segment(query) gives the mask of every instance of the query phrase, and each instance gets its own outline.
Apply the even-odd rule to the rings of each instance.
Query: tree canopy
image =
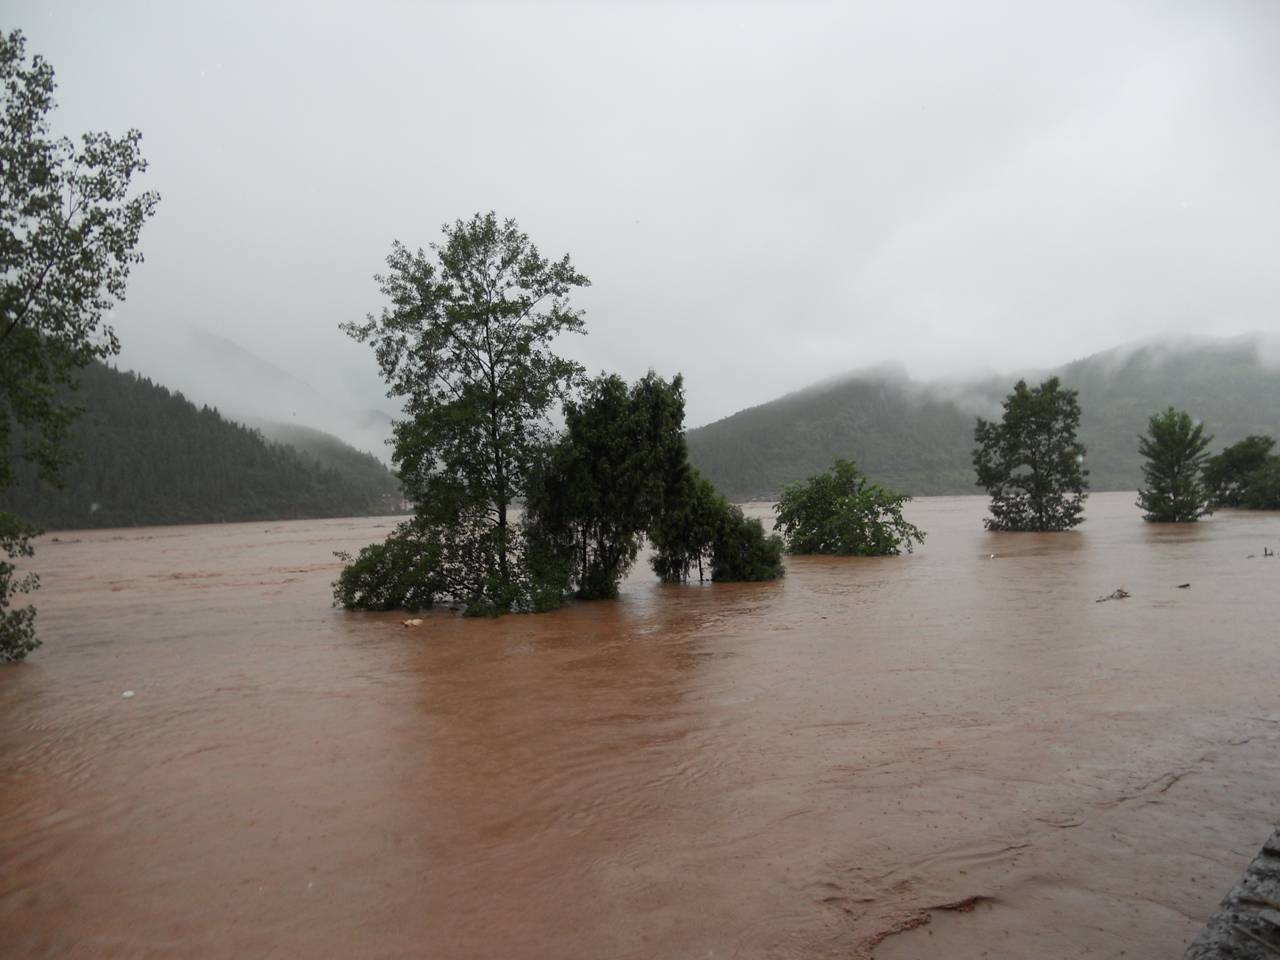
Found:
[[[782,538],[775,534],[767,534],[760,519],[746,517],[739,506],[729,505],[716,527],[715,535],[711,547],[711,579],[716,582],[754,582],[778,579],[784,575],[783,555],[785,547]]]
[[[688,469],[683,427],[684,405],[682,379],[678,376],[667,382],[652,372],[632,386],[616,375],[604,375],[587,383],[581,395],[564,404],[565,430],[548,454],[527,499],[525,527],[531,546],[543,563],[557,562],[581,600],[616,597],[619,582],[636,558],[646,532],[655,527]]]
[[[684,582],[695,564],[701,581],[709,571],[712,580],[766,580],[782,576],[781,542],[722,498],[688,464],[683,426],[684,406],[682,378],[665,380],[652,373],[629,386],[618,376],[602,376],[587,384],[581,397],[565,404],[566,431],[551,450],[528,496],[525,525],[535,582],[541,587],[539,608],[558,605],[557,599],[570,591],[581,600],[616,598],[621,580],[631,567],[646,536],[656,547],[651,566],[664,582]]]
[[[911,553],[914,543],[923,542],[925,533],[902,517],[902,507],[910,498],[870,482],[850,460],[837,459],[830,470],[785,488],[775,508],[777,515],[777,528],[784,537],[789,553],[870,556],[894,555],[904,550]]]
[[[130,268],[143,259],[137,247],[142,227],[155,210],[159,198],[153,192],[132,193],[133,179],[147,168],[140,151],[140,133],[133,129],[118,137],[100,132],[85,133],[77,141],[51,135],[48,116],[54,107],[54,71],[38,53],[27,61],[23,34],[15,31],[0,37],[0,403],[0,489],[15,483],[17,460],[30,461],[41,481],[56,482],[65,460],[64,436],[78,409],[67,401],[64,387],[73,383],[75,373],[92,361],[118,353],[118,340],[105,319],[111,307],[124,298]],[[0,659],[21,659],[35,646],[33,614],[10,608],[14,594],[35,587],[31,579],[15,579],[13,563],[0,564]],[[0,549],[10,558],[29,557],[31,528],[8,514],[0,518]]]
[[[1207,459],[1205,451],[1213,438],[1203,435],[1203,425],[1194,422],[1187,412],[1168,407],[1165,411],[1150,416],[1148,434],[1139,438],[1139,450],[1146,461],[1143,468],[1145,486],[1139,490],[1137,503],[1144,511],[1144,519],[1154,522],[1189,522],[1211,512],[1211,495],[1202,478],[1202,469]]]
[[[1249,498],[1254,479],[1267,465],[1274,458],[1272,452],[1275,442],[1273,438],[1261,435],[1251,435],[1205,460],[1203,476],[1213,504],[1222,507],[1244,507]]]
[[[1268,458],[1265,464],[1250,474],[1244,496],[1240,505],[1248,509],[1280,510],[1280,456],[1273,456]]]
[[[1000,422],[977,418],[973,456],[978,485],[985,488],[991,498],[989,508],[992,516],[985,521],[988,529],[1014,531],[1062,531],[1081,523],[1088,472],[1083,466],[1085,447],[1076,438],[1081,414],[1075,391],[1063,387],[1057,377],[1053,377],[1031,389],[1021,379],[1002,404],[1004,412]]]

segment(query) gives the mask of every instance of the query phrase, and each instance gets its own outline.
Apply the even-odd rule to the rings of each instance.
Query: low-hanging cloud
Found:
[[[174,386],[216,391],[218,376],[191,371],[211,359],[172,347],[172,329],[191,327],[229,339],[329,396],[335,409],[390,409],[367,349],[346,340],[336,326],[380,307],[373,278],[394,237],[416,247],[438,237],[440,223],[489,208],[516,218],[548,255],[568,251],[594,284],[580,296],[590,335],[564,345],[591,370],[685,372],[692,425],[851,369],[896,362],[917,380],[1052,366],[1126,341],[1170,334],[1280,332],[1280,187],[1280,6],[1269,2],[1078,4],[937,1],[896,4],[462,4],[418,5],[9,3],[8,18],[57,69],[62,130],[139,127],[163,204],[142,242],[147,257],[116,317],[126,363]]]

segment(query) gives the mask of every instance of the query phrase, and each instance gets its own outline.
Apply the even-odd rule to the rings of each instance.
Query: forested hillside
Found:
[[[364,495],[374,500],[391,496],[398,497],[399,485],[385,465],[373,454],[360,451],[331,434],[302,425],[252,420],[246,424],[261,433],[268,441],[289,446],[309,457],[323,466],[336,471]]]
[[[828,468],[836,456],[854,459],[875,480],[914,495],[977,493],[971,461],[975,415],[993,417],[1018,376],[959,385],[923,384],[883,372],[860,375],[812,387],[688,432],[690,459],[725,494],[736,500],[774,498],[784,485]],[[1203,420],[1217,450],[1252,433],[1280,435],[1280,369],[1260,360],[1261,342],[1255,337],[1226,341],[1200,341],[1113,350],[1067,364],[1055,370],[1025,375],[1033,382],[1057,373],[1066,385],[1079,391],[1082,410],[1081,437],[1087,448],[1092,490],[1136,489],[1142,479],[1137,443],[1150,415],[1172,404]]]
[[[362,454],[315,430],[297,438],[307,452],[267,440],[257,431],[229,421],[209,407],[198,408],[180,395],[139,376],[96,364],[83,371],[80,387],[72,399],[86,410],[72,428],[69,447],[74,456],[61,489],[36,481],[33,471],[23,468],[16,486],[0,493],[0,510],[9,510],[48,529],[366,515],[396,512],[400,502],[398,481],[373,456]]]

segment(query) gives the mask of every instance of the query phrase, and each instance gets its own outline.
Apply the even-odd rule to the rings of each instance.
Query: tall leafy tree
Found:
[[[1002,404],[1004,412],[1000,421],[977,420],[973,458],[978,485],[984,487],[991,498],[989,508],[992,516],[984,521],[988,529],[1015,531],[1062,531],[1081,523],[1088,472],[1083,466],[1085,447],[1076,438],[1081,414],[1076,391],[1064,388],[1056,376],[1035,387],[1030,387],[1021,379]]]
[[[550,438],[549,412],[581,375],[581,366],[552,352],[552,341],[561,334],[583,330],[582,314],[570,305],[571,290],[590,284],[565,255],[557,261],[544,257],[513,220],[500,220],[491,212],[443,226],[443,241],[413,252],[397,241],[378,280],[389,305],[363,322],[342,325],[354,339],[371,344],[391,395],[402,399],[407,416],[394,426],[394,459],[407,497],[414,503],[421,552],[436,558],[440,594],[463,604],[469,612],[496,614],[527,605],[529,593],[519,528],[513,524],[513,503],[525,495],[528,478]]]
[[[1170,407],[1150,417],[1147,435],[1139,437],[1139,451],[1146,460],[1143,466],[1145,486],[1139,490],[1137,503],[1144,511],[1144,519],[1154,522],[1182,522],[1193,521],[1210,512],[1211,494],[1201,475],[1207,457],[1205,452],[1213,437],[1203,435],[1203,425],[1194,422],[1188,413]]]
[[[66,458],[63,438],[77,411],[61,389],[73,383],[76,372],[93,361],[119,352],[118,340],[105,319],[113,305],[124,298],[130,268],[143,258],[137,247],[142,226],[154,211],[159,199],[153,192],[131,193],[133,178],[147,168],[140,152],[141,134],[134,129],[117,138],[102,132],[86,133],[77,141],[51,135],[48,117],[54,106],[54,69],[40,56],[26,57],[24,35],[17,30],[0,36],[0,488],[14,484],[16,460],[30,460],[41,480],[56,482]],[[0,550],[10,559],[0,564],[0,660],[19,660],[36,647],[33,612],[11,606],[16,594],[35,588],[34,577],[17,577],[12,559],[31,556],[30,539],[36,531],[11,514],[0,514]]]

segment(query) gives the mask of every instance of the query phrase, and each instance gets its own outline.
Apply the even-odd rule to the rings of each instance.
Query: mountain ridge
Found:
[[[827,468],[836,457],[853,458],[874,480],[916,496],[979,493],[970,462],[975,416],[999,416],[1000,402],[1020,377],[1034,383],[1054,375],[1080,393],[1082,416],[1080,435],[1087,448],[1092,490],[1135,490],[1142,478],[1137,442],[1150,415],[1172,404],[1202,419],[1215,437],[1214,451],[1251,433],[1280,434],[1280,343],[1259,333],[1227,338],[1188,338],[1136,341],[1074,360],[1055,368],[1020,375],[928,382],[886,372],[884,365],[821,381],[687,432],[691,461],[725,494],[735,500],[776,498],[782,487]]]

